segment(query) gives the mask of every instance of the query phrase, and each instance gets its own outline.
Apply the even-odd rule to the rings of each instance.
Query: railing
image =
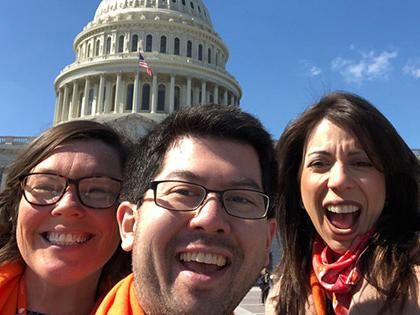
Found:
[[[33,137],[25,137],[7,136],[0,136],[0,145],[14,145],[18,146],[25,145],[32,141],[35,138]]]

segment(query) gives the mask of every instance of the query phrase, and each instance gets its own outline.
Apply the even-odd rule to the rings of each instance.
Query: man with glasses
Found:
[[[277,164],[275,160],[271,138],[257,119],[235,107],[209,105],[189,107],[169,116],[138,143],[129,159],[123,183],[121,203],[117,212],[123,250],[132,251],[133,274],[119,283],[107,296],[99,308],[97,314],[231,314],[254,283],[262,269],[268,264],[271,242],[276,229],[273,208],[274,195],[276,191]]]

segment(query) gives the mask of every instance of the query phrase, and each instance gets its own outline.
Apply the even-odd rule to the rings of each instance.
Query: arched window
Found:
[[[174,41],[174,55],[179,55],[180,53],[180,40],[179,38],[175,38]]]
[[[203,59],[203,46],[200,44],[198,47],[198,58],[201,62]]]
[[[218,51],[215,55],[215,65],[218,66],[218,61],[219,53]]]
[[[100,44],[100,40],[98,39],[96,40],[95,49],[95,56],[99,56]]]
[[[149,111],[150,109],[150,85],[148,84],[144,84],[142,90],[142,99],[141,110],[145,111]]]
[[[194,4],[191,0],[190,5],[191,7],[194,11]]]
[[[152,50],[152,35],[148,34],[150,35],[147,35],[146,40],[146,50],[144,51],[148,52],[151,52]]]
[[[163,112],[165,109],[165,85],[161,84],[158,87],[158,92],[157,107],[157,111],[159,112]]]
[[[174,109],[175,111],[179,110],[180,106],[180,87],[176,86],[175,88],[174,99]]]
[[[90,56],[91,50],[91,46],[90,42],[87,46],[87,58],[90,58],[91,54]]]
[[[208,63],[211,64],[211,60],[212,58],[211,59],[212,55],[211,57],[212,53],[212,52],[210,48],[208,50]]]
[[[192,57],[192,43],[193,42],[189,41],[187,43],[187,57]]]
[[[166,36],[161,36],[160,45],[160,53],[166,53],[166,44],[167,40]]]
[[[111,50],[111,37],[108,37],[106,41],[106,54],[110,54]]]
[[[124,35],[120,35],[119,37],[118,44],[118,53],[122,53],[124,49]]]
[[[130,83],[127,87],[127,95],[126,99],[125,110],[130,110],[130,112],[133,108],[133,102],[134,88],[134,84]]]
[[[132,52],[136,52],[138,49],[138,35],[134,35],[132,36],[131,45],[131,50]]]
[[[186,5],[186,1],[184,0],[182,0],[182,4],[185,5]]]

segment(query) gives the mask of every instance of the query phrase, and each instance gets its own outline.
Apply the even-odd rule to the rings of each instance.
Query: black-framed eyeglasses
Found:
[[[30,173],[19,177],[24,197],[28,203],[38,206],[47,206],[55,204],[62,198],[70,184],[75,184],[78,197],[82,205],[91,208],[100,209],[109,208],[115,204],[119,196],[121,188],[121,180],[104,176],[94,176],[72,179],[57,174],[49,173]]]
[[[224,210],[231,216],[246,219],[261,219],[266,217],[269,205],[269,197],[265,194],[259,191],[251,189],[241,189],[211,190],[201,185],[189,182],[177,180],[163,180],[150,182],[149,187],[154,193],[154,201],[156,205],[169,210],[178,211],[193,211],[200,207],[207,197],[208,193],[216,193],[223,206]]]

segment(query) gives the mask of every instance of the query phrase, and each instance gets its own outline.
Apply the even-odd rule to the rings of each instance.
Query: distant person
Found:
[[[353,94],[339,92],[327,95],[307,110],[287,127],[277,144],[277,155],[279,163],[279,188],[278,221],[283,249],[283,256],[276,274],[278,280],[267,301],[266,314],[335,314],[339,315],[376,314],[420,314],[419,297],[420,255],[419,232],[420,228],[419,201],[420,166],[418,160],[387,119],[372,105],[364,99]]]
[[[276,189],[277,168],[272,139],[257,119],[233,106],[206,105],[189,107],[171,115],[153,129],[135,148],[129,161],[122,192],[122,201],[118,213],[123,249],[132,252],[133,274],[122,281],[108,294],[96,314],[200,314],[212,315],[231,314],[255,282],[261,271],[268,264],[271,241],[276,229],[272,202]]]
[[[55,126],[42,134],[23,151],[9,168],[5,188],[0,194],[0,314],[91,314],[100,300],[113,285],[130,272],[130,257],[120,249],[120,238],[115,214],[121,187],[122,172],[126,158],[126,148],[121,137],[110,128],[92,121],[75,121]]]

